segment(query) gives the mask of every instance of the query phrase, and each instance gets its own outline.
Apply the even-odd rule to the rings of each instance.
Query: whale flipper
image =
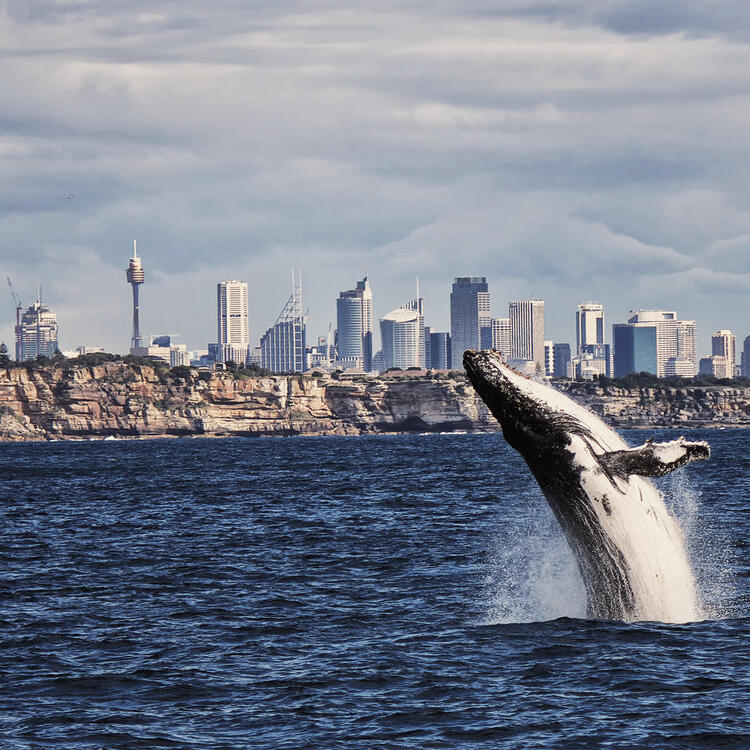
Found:
[[[661,477],[692,461],[704,459],[710,457],[710,448],[707,442],[687,442],[683,436],[676,440],[662,443],[655,443],[650,439],[640,446],[631,449],[609,452],[598,457],[603,468],[610,473],[623,478],[633,475],[652,477]]]

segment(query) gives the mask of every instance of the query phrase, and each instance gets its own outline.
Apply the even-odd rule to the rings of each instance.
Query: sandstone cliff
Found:
[[[346,435],[399,431],[496,430],[496,422],[463,376],[360,380],[349,382],[296,376],[244,377],[222,372],[177,373],[147,366],[114,362],[96,366],[0,367],[0,440],[69,439],[113,436],[124,437],[327,434]],[[586,383],[564,383],[559,386],[615,426],[750,426],[750,388],[606,389]]]

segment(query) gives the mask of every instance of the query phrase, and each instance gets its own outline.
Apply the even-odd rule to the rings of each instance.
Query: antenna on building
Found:
[[[416,279],[416,295],[418,301],[420,297],[420,290],[419,277],[417,274]]]
[[[138,257],[137,254],[136,238],[133,241],[133,249],[134,253],[133,257],[136,258]]]

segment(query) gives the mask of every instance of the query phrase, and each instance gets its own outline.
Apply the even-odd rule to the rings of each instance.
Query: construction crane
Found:
[[[15,335],[16,339],[15,350],[15,357],[19,362],[22,358],[21,347],[21,338],[20,334],[21,330],[21,319],[22,303],[15,291],[11,281],[10,277],[6,277],[9,288],[16,307],[16,318]]]

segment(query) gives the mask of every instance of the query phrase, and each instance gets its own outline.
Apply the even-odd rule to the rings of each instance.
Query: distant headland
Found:
[[[411,432],[495,431],[496,424],[462,372],[396,371],[377,377],[335,375],[271,375],[253,368],[219,371],[201,370],[184,366],[171,368],[165,363],[111,355],[87,355],[74,359],[58,359],[0,366],[0,441],[213,436],[354,435]],[[613,426],[645,428],[750,427],[750,384],[667,384],[635,376],[628,381],[555,381],[556,386],[587,406]]]

